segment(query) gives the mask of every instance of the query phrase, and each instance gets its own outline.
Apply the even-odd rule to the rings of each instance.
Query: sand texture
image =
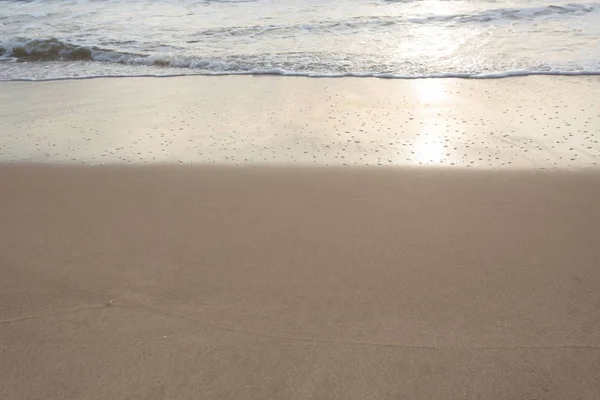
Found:
[[[600,175],[592,171],[480,171],[423,168],[385,169],[258,167],[58,167],[3,165],[0,172],[0,399],[599,399],[600,382]]]
[[[600,165],[600,77],[531,77],[495,80],[431,79],[427,80],[327,79],[234,76],[230,77],[205,77],[102,79],[48,82],[0,82],[0,160],[43,163],[129,164],[166,163],[251,164],[386,166],[406,166],[423,165],[486,168],[592,168]]]
[[[251,77],[182,77],[0,83],[0,400],[99,399],[422,399],[535,399],[596,400],[600,398],[600,126],[598,77],[533,77],[497,80],[402,80]]]

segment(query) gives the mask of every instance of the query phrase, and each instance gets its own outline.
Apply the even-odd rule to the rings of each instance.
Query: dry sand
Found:
[[[172,112],[149,118],[169,84],[182,90],[193,78],[178,80],[111,80],[0,84],[0,96],[14,95],[14,103],[0,102],[0,147],[7,161],[31,157],[35,164],[0,164],[0,399],[599,399],[600,387],[600,172],[593,165],[599,153],[596,108],[575,115],[574,109],[595,101],[599,80],[527,79],[479,82],[450,81],[455,89],[508,90],[504,100],[532,99],[537,84],[549,92],[547,104],[507,110],[479,104],[481,93],[456,95],[451,105],[424,104],[403,92],[397,108],[427,115],[455,112],[465,117],[463,134],[452,138],[457,147],[479,140],[496,141],[468,116],[486,113],[500,135],[522,145],[498,153],[506,165],[476,162],[477,147],[453,167],[409,167],[387,168],[311,167],[297,157],[311,141],[298,125],[306,117],[292,106],[279,117],[296,122],[253,137],[257,123],[250,100],[226,121],[238,127],[236,140],[266,140],[276,150],[278,166],[209,166],[205,163],[252,153],[247,149],[225,147],[214,160],[190,158],[197,165],[122,166],[112,157],[104,167],[42,165],[36,155],[60,145],[76,160],[58,155],[52,161],[66,163],[101,153],[123,136],[132,143],[120,155],[150,157],[153,147],[134,126],[158,126],[162,134],[179,107],[166,102]],[[200,84],[230,90],[236,85],[286,91],[295,79],[217,78]],[[320,96],[313,85],[329,84],[332,91],[341,93],[378,88],[382,80],[299,80],[308,96]],[[536,150],[553,103],[564,101],[573,114],[560,110],[562,125],[548,134],[563,134],[553,150]],[[174,135],[167,162],[181,156],[196,124]],[[388,140],[388,133],[377,136],[376,119],[365,118],[361,139]],[[101,133],[87,143],[76,140],[78,123]],[[208,115],[227,107],[215,103],[213,107],[195,109],[200,121],[217,121]],[[339,102],[335,112],[363,113],[365,105]],[[114,105],[97,101],[111,96],[120,107],[120,117],[107,113]],[[422,87],[430,82],[393,82],[396,88]],[[286,153],[277,135],[298,140]],[[349,160],[364,165],[351,145],[346,148]],[[532,116],[521,130],[514,124],[520,114]],[[190,146],[219,142],[209,135]],[[322,138],[314,141],[314,151],[327,149]],[[53,103],[52,96],[63,90],[63,97]],[[557,166],[545,163],[554,153]],[[154,100],[139,94],[156,92]],[[409,130],[404,141],[420,132]],[[522,168],[509,168],[510,158]],[[191,91],[181,101],[192,102]],[[567,154],[576,161],[560,161]]]
[[[451,399],[597,399],[600,392],[600,176],[593,172],[476,172],[421,169],[391,170],[173,167],[108,168],[5,166],[0,169],[0,259],[2,278],[0,286],[0,398],[5,399],[241,399]]]

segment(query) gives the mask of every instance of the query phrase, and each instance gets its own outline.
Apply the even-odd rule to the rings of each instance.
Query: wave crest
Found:
[[[590,65],[569,65],[562,68],[543,63],[515,66],[509,62],[497,62],[486,67],[446,65],[431,71],[428,61],[400,60],[392,61],[383,59],[375,54],[363,54],[316,52],[294,52],[247,54],[235,54],[219,57],[205,57],[181,54],[143,54],[117,51],[104,48],[67,43],[54,38],[48,39],[28,39],[20,38],[0,43],[0,61],[13,60],[19,62],[76,61],[91,61],[100,64],[117,64],[125,66],[156,67],[151,69],[140,67],[140,72],[125,76],[168,76],[191,75],[268,75],[322,77],[369,77],[399,79],[432,78],[475,78],[480,79],[530,75],[600,75],[598,64]],[[134,69],[123,69],[115,68],[114,72],[102,76],[122,76],[124,70],[127,75]],[[94,68],[90,65],[90,72],[76,77],[88,78],[101,75],[94,75]],[[360,64],[353,63],[358,57]]]
[[[79,61],[83,60],[92,61],[92,49],[88,47],[67,43],[54,38],[49,39],[17,40],[11,41],[6,44],[0,45],[0,56],[13,58],[23,61]]]

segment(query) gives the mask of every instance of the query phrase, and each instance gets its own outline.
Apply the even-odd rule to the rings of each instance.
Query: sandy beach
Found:
[[[172,78],[124,78],[39,82],[2,82],[0,86],[0,126],[4,129],[0,146],[0,161],[9,162],[112,164],[131,164],[168,163],[232,165],[287,165],[414,166],[419,165],[488,168],[594,168],[600,164],[600,115],[596,99],[600,98],[600,77],[549,77],[541,76],[493,80],[430,79],[422,80],[354,79],[319,79],[286,77],[244,76],[219,77],[199,76]]]
[[[597,399],[600,392],[600,178],[596,164],[600,156],[600,116],[594,104],[600,93],[600,79],[539,77],[480,81],[469,80],[387,81],[368,79],[300,79],[255,77],[189,78],[169,79],[105,79],[74,81],[0,83],[0,328],[0,399]]]

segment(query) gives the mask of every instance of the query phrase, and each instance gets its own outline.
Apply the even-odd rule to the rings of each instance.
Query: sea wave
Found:
[[[469,23],[470,22],[488,22],[498,20],[516,21],[521,20],[533,20],[539,17],[547,17],[563,15],[583,15],[597,10],[598,3],[590,3],[586,4],[574,4],[552,5],[540,7],[508,8],[502,8],[486,10],[471,14],[466,14],[446,15],[426,17],[424,21],[452,21]]]
[[[467,14],[426,15],[422,16],[373,16],[357,17],[341,20],[314,21],[309,23],[295,24],[267,24],[247,26],[230,26],[208,29],[197,32],[188,43],[195,43],[206,37],[237,37],[248,36],[253,37],[272,34],[285,35],[293,35],[298,32],[307,33],[330,33],[338,31],[344,33],[361,29],[388,29],[394,25],[413,24],[447,23],[452,24],[483,23],[498,22],[498,21],[515,22],[521,20],[533,20],[539,17],[550,17],[564,15],[582,15],[598,10],[597,2],[587,4],[574,4],[554,5],[539,7],[489,9]]]
[[[0,42],[0,57],[7,58],[11,58],[23,61],[62,61],[93,60],[91,47],[82,46],[61,41],[55,38],[45,39],[35,39],[16,38]]]
[[[69,62],[72,66],[82,62],[90,62],[77,73],[78,77],[89,78],[100,76],[94,74],[93,64],[110,68],[103,76],[169,76],[192,75],[267,75],[321,77],[368,77],[398,79],[437,78],[461,78],[484,79],[531,75],[600,75],[600,64],[596,63],[583,65],[571,64],[560,66],[542,63],[535,63],[516,66],[510,62],[485,65],[479,68],[471,66],[452,65],[446,68],[442,65],[436,70],[431,69],[428,59],[416,61],[412,59],[389,61],[376,54],[363,54],[316,52],[297,52],[234,54],[222,56],[201,56],[172,53],[142,53],[126,52],[95,46],[85,46],[80,44],[61,41],[55,38],[43,39],[14,38],[9,40],[0,41],[0,60],[27,63],[31,65],[49,65],[48,62],[57,62],[57,67],[51,67],[56,71],[61,71],[60,62]],[[76,77],[66,73],[51,73],[50,80],[63,77],[70,79]],[[20,73],[15,76],[27,80],[43,80],[49,76],[39,75],[39,79],[28,79],[30,76]],[[131,73],[132,68],[143,67],[139,73]],[[119,65],[125,67],[114,68]],[[127,72],[123,75],[124,68]]]
[[[304,35],[309,34],[319,35],[332,33],[345,34],[367,30],[390,30],[396,26],[407,25],[447,24],[451,25],[504,22],[512,23],[522,20],[533,20],[539,17],[548,18],[567,14],[575,16],[598,11],[598,3],[570,4],[552,5],[541,7],[507,8],[489,9],[467,14],[461,14],[406,16],[366,16],[337,20],[312,21],[299,24],[262,24],[247,26],[236,25],[200,30],[189,36],[185,43],[190,44],[234,37],[243,37],[256,38],[260,36],[294,37],[300,33]],[[99,46],[84,46],[70,43],[53,38],[44,39],[10,38],[0,41],[0,57],[10,57],[24,61],[85,60],[95,60],[99,57],[111,59],[118,56],[108,54],[111,50],[104,49]]]

